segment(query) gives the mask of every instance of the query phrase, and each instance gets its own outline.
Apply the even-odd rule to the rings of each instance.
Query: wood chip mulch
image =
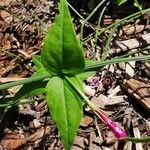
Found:
[[[149,61],[139,61],[137,62],[120,63],[118,64],[108,65],[99,69],[96,74],[95,74],[84,81],[84,87],[85,93],[94,104],[105,112],[113,120],[125,128],[129,136],[136,137],[150,136],[150,65]],[[42,46],[43,38],[49,26],[54,20],[55,14],[57,14],[57,1],[53,0],[28,0],[24,1],[18,0],[1,0],[0,5],[0,82],[5,83],[8,78],[13,81],[22,78],[30,77],[34,71],[34,67],[31,59],[33,54],[39,54]],[[7,111],[4,109],[0,109],[0,150],[13,150],[17,149],[24,150],[34,150],[38,149],[43,150],[62,150],[63,146],[60,140],[57,128],[52,120],[45,101],[43,101],[44,97],[42,94],[34,97],[30,98],[31,102],[26,104],[22,104],[12,108]],[[84,109],[84,115],[79,127],[78,132],[71,150],[148,150],[150,146],[150,143],[136,143],[118,141],[110,130],[96,117],[94,115],[89,108],[85,104]],[[130,23],[118,28],[117,32],[113,35],[114,38],[110,47],[107,59],[137,51],[137,56],[141,56],[150,54],[149,48],[150,44],[150,27],[149,23],[150,17],[148,13]],[[97,46],[93,45],[95,41],[93,39],[84,45],[85,53],[86,58],[90,59],[99,60],[102,53],[102,48],[112,30],[108,30],[97,40]],[[0,92],[0,100],[7,100],[11,99],[18,89],[14,88],[9,90]],[[107,10],[103,18],[103,25],[104,27],[114,22],[115,18],[110,14],[110,10]],[[81,25],[81,20],[72,12],[78,35],[80,34],[78,31]],[[83,36],[90,36],[92,31],[90,26],[86,26],[87,33]],[[147,51],[139,52],[140,47],[148,47]],[[92,19],[90,25],[97,24]],[[83,9],[77,9],[83,14]],[[73,0],[71,4],[75,3]],[[2,96],[5,94],[5,98]]]

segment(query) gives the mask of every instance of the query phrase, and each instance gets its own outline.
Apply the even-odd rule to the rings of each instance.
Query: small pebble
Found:
[[[42,124],[38,121],[40,120],[34,119],[33,122],[35,128],[39,128],[41,125]]]
[[[85,94],[88,96],[94,96],[95,94],[95,90],[93,89],[89,86],[85,86],[84,89]]]

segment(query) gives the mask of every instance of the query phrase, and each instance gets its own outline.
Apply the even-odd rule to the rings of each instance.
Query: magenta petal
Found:
[[[98,87],[99,85],[99,80],[98,79],[94,79],[93,78],[92,83],[94,87]]]
[[[109,128],[114,134],[117,138],[121,139],[127,137],[127,134],[125,130],[118,126],[115,122],[108,118],[105,114],[100,111],[96,110],[95,112],[98,116]]]
[[[117,125],[115,122],[111,121],[112,122],[107,123],[107,125],[112,132],[113,132],[116,137],[120,139],[123,138],[127,137],[126,131]]]

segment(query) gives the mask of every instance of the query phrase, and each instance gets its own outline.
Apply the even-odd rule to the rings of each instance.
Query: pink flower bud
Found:
[[[105,123],[114,134],[117,138],[121,139],[127,137],[127,134],[125,130],[120,127],[113,121],[106,116],[103,112],[99,110],[95,110],[96,115]]]

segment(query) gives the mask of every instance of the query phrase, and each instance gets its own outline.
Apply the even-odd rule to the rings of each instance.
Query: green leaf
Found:
[[[41,68],[38,70],[37,71],[32,77],[44,75],[48,75],[49,73],[44,69],[46,68],[41,67],[43,68]]]
[[[88,71],[81,73],[77,75],[78,78],[83,81],[87,79],[89,77],[95,74],[97,72],[95,71]]]
[[[39,94],[45,93],[45,88],[48,81],[36,81],[38,82],[33,82],[32,84],[32,82],[28,84],[23,85],[20,89],[15,95],[13,99],[14,104],[15,103],[19,101],[19,100],[28,96],[33,96]],[[48,74],[44,68],[42,68],[38,70],[32,77],[43,75]]]
[[[48,81],[39,81],[41,82],[36,82],[27,84],[22,86],[21,88],[16,94],[13,99],[13,103],[14,101],[15,103],[19,101],[19,100],[24,98],[28,96],[32,96],[45,93],[45,89],[47,82]]]
[[[59,10],[60,14],[56,17],[55,22],[52,26],[45,38],[43,48],[41,55],[42,63],[43,65],[49,73],[54,75],[67,74],[75,75],[83,71],[85,66],[84,61],[84,57],[82,48],[78,41],[74,30],[69,11],[66,0],[60,0]]]
[[[134,0],[134,6],[137,7],[142,13],[142,6],[143,5],[139,4],[138,0]]]
[[[82,100],[75,92],[72,88],[65,80],[60,78],[56,76],[56,77],[51,78],[51,79],[47,85],[46,90],[47,96],[47,100],[48,106],[50,110],[52,117],[54,121],[55,122],[60,134],[60,136],[64,145],[65,149],[68,150],[70,149],[72,144],[81,120],[82,116],[82,107],[83,105]],[[77,77],[72,77],[70,78],[73,82],[79,89],[83,91],[82,87],[82,83],[79,81]]]
[[[118,4],[121,5],[127,1],[129,0],[117,0]]]
[[[34,55],[33,54],[32,59],[36,67],[36,70],[38,70],[42,68],[43,66],[41,61],[41,57],[42,56]]]
[[[85,64],[87,65],[97,62],[96,60],[87,60],[89,59],[85,60]]]

